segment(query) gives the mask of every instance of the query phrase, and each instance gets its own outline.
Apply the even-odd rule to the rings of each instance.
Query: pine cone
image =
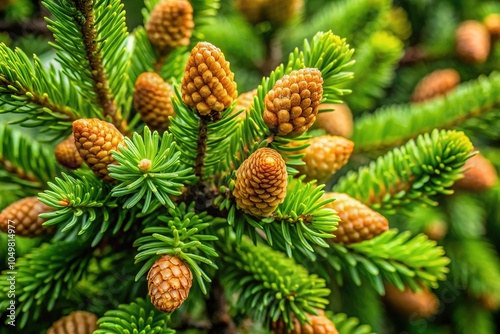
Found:
[[[77,169],[82,165],[83,161],[76,147],[74,138],[73,134],[65,140],[58,144],[55,149],[55,156],[57,161],[62,165],[70,169]]]
[[[97,320],[98,322],[98,317],[94,314],[89,312],[83,311],[75,311],[57,321],[47,330],[46,334],[91,334],[98,329]]]
[[[114,181],[109,175],[107,166],[116,162],[111,154],[111,150],[118,150],[118,144],[124,144],[124,137],[116,128],[113,124],[94,118],[90,119],[80,119],[73,122],[73,132],[76,146],[81,157],[94,172],[96,174],[105,181]]]
[[[188,106],[197,110],[200,115],[205,116],[215,112],[213,118],[216,120],[220,118],[220,113],[231,105],[233,101],[237,96],[236,84],[234,80],[234,75],[231,71],[229,65],[220,49],[207,42],[199,42],[193,49],[186,65],[181,83],[182,97],[183,102]]]
[[[318,310],[318,316],[307,314],[308,318],[311,320],[311,324],[305,323],[301,325],[299,321],[294,315],[292,319],[294,324],[293,329],[289,332],[287,331],[285,323],[281,319],[276,322],[272,324],[272,329],[274,334],[339,334],[335,326],[332,321],[325,316],[323,310]]]
[[[439,307],[439,301],[435,294],[425,288],[420,292],[413,292],[408,287],[405,291],[401,291],[392,285],[386,284],[385,287],[386,292],[385,299],[389,305],[404,316],[409,316],[428,317],[434,315],[437,311]]]
[[[435,220],[425,227],[424,232],[429,238],[430,239],[435,240],[439,240],[443,239],[446,235],[448,230],[448,227],[446,223],[440,220]]]
[[[134,95],[134,107],[140,114],[142,119],[151,129],[158,130],[166,130],[169,125],[169,116],[174,116],[175,114],[173,105],[171,98],[175,93],[171,85],[164,81],[161,76],[154,72],[145,72],[138,76],[135,84]]]
[[[335,111],[323,112],[318,112],[316,119],[315,125],[319,128],[324,129],[328,134],[332,135],[336,135],[348,138],[352,136],[353,130],[353,116],[351,111],[348,105],[344,103],[345,104],[322,104],[319,106],[319,110],[330,109],[335,109]]]
[[[306,181],[317,179],[319,183],[326,183],[334,173],[347,163],[354,147],[354,143],[348,139],[338,136],[319,136],[309,140],[310,145],[300,153],[306,153],[302,160],[306,165],[300,165],[296,167],[301,174],[306,175]]]
[[[388,229],[388,222],[386,218],[377,212],[360,202],[343,193],[327,192],[320,199],[325,200],[335,198],[335,201],[325,205],[325,207],[333,209],[338,213],[340,220],[337,230],[333,234],[337,237],[329,240],[332,242],[346,244],[356,243],[371,239],[375,237]]]
[[[249,111],[254,102],[254,98],[257,94],[257,89],[254,89],[254,90],[240,94],[237,98],[233,113],[239,112],[242,108],[243,109],[245,110],[236,117],[242,119],[246,118],[246,115]]]
[[[161,49],[166,49],[189,45],[192,32],[194,28],[193,13],[193,9],[189,1],[185,0],[162,0],[154,8],[148,21],[145,26],[148,38],[152,44]]]
[[[295,17],[300,14],[303,9],[304,5],[304,0],[291,0],[287,1],[279,0],[268,0],[265,7],[265,12],[267,19],[273,23],[278,25],[283,24],[288,22]]]
[[[412,102],[421,102],[440,96],[444,95],[449,92],[453,90],[460,82],[460,75],[456,70],[452,69],[440,69],[442,70],[437,70],[427,75],[419,81],[413,93],[412,98]]]
[[[193,276],[188,266],[178,257],[170,255],[164,255],[155,262],[149,271],[147,277],[149,294],[151,297],[151,302],[159,311],[166,312],[171,312],[180,307],[183,302],[187,299],[192,283]]]
[[[307,68],[294,71],[278,80],[274,86],[267,94],[265,98],[265,105],[266,109],[263,116],[265,122],[269,128],[279,136],[283,136],[287,135],[296,136],[305,132],[315,121],[323,91],[323,81],[320,70],[313,68]]]
[[[235,196],[238,207],[245,212],[256,216],[265,217],[270,216],[283,201],[286,195],[287,180],[288,176],[286,168],[285,162],[278,152],[269,148],[260,148],[248,157],[241,165],[236,172],[236,177],[233,195]]]
[[[255,24],[260,22],[265,21],[265,14],[264,12],[265,6],[268,0],[255,0],[251,1],[247,0],[235,0],[235,7],[250,23]]]
[[[497,39],[500,38],[500,14],[494,13],[493,13],[486,16],[483,21],[490,35],[493,39]]]
[[[478,21],[469,20],[461,23],[456,31],[456,50],[459,57],[466,62],[476,64],[483,63],[488,57],[490,49],[490,36],[486,27]]]
[[[39,217],[39,214],[53,211],[52,208],[39,201],[36,196],[32,196],[17,201],[11,204],[0,213],[0,230],[8,234],[9,225],[14,227],[15,235],[32,238],[47,234],[51,234],[54,230],[54,226],[42,226],[45,220]]]
[[[498,176],[495,168],[492,163],[481,154],[476,154],[476,155],[467,160],[463,168],[465,171],[463,175],[464,177],[455,182],[455,187],[460,189],[472,191],[483,191],[491,188],[498,182]]]

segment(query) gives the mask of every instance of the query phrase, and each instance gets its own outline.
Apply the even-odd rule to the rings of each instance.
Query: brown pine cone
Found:
[[[460,75],[456,70],[452,69],[443,69],[439,70],[436,70],[422,78],[418,83],[414,90],[412,97],[412,102],[421,102],[440,96],[444,95],[449,92],[453,90],[460,82]]]
[[[492,163],[481,154],[476,154],[476,155],[468,159],[463,167],[464,172],[463,174],[463,178],[455,182],[454,186],[459,189],[474,191],[483,191],[491,188],[498,182],[498,175],[495,168]]]
[[[277,25],[283,24],[288,22],[295,17],[300,14],[303,9],[304,5],[304,0],[291,0],[287,1],[279,0],[268,0],[265,5],[265,14],[268,20]]]
[[[286,195],[287,180],[288,176],[286,168],[285,162],[278,152],[269,148],[260,148],[248,157],[240,166],[236,172],[236,177],[233,195],[235,196],[238,207],[245,212],[256,216],[265,217],[270,216],[283,201]]]
[[[325,200],[335,198],[335,201],[325,205],[325,207],[333,209],[338,213],[340,220],[337,230],[333,233],[336,238],[328,239],[332,242],[346,244],[357,243],[374,238],[388,229],[388,220],[383,216],[362,203],[344,193],[326,192],[320,199]]]
[[[484,18],[483,22],[487,29],[490,35],[493,39],[497,39],[500,38],[500,14],[494,13],[488,15]]]
[[[74,311],[67,316],[63,317],[59,320],[53,323],[53,325],[47,330],[46,334],[91,334],[99,328],[97,324],[98,318],[95,314],[85,311]]]
[[[36,196],[32,196],[17,201],[11,204],[0,213],[0,230],[8,234],[9,226],[14,231],[16,236],[20,236],[32,238],[47,234],[51,234],[54,230],[54,226],[43,226],[45,219],[40,218],[39,214],[53,211],[53,208],[50,207],[39,201]]]
[[[311,321],[310,325],[309,323],[300,324],[299,320],[293,315],[293,328],[290,332],[286,330],[286,326],[281,319],[276,322],[272,323],[272,329],[274,334],[339,334],[335,326],[332,321],[325,316],[323,310],[318,310],[318,315],[306,314]]]
[[[55,149],[55,156],[57,161],[62,165],[70,169],[77,169],[82,165],[83,161],[76,147],[74,138],[73,134],[65,140],[58,144]]]
[[[224,109],[228,108],[237,97],[236,83],[234,80],[234,75],[231,71],[229,62],[225,60],[224,55],[220,49],[207,42],[199,42],[192,50],[184,71],[184,75],[181,82],[182,98],[183,102],[188,106],[197,110],[200,115],[205,116],[214,113],[214,120],[220,119],[220,114]]]
[[[153,264],[147,275],[149,296],[151,297],[151,302],[159,311],[166,312],[171,312],[180,307],[183,302],[187,299],[192,283],[193,276],[189,267],[185,264],[183,260],[175,256],[169,255],[164,255]]]
[[[81,157],[94,172],[96,174],[105,181],[114,181],[109,175],[107,166],[116,162],[111,154],[112,150],[118,151],[118,144],[124,144],[124,138],[120,131],[111,123],[95,118],[91,119],[80,119],[73,122],[73,133],[75,140],[75,144]]]
[[[429,317],[435,314],[439,307],[439,301],[435,294],[425,288],[420,292],[414,292],[408,288],[406,290],[402,291],[392,285],[386,284],[385,287],[386,293],[384,298],[389,305],[402,315],[407,316]]]
[[[310,145],[299,153],[306,153],[302,160],[306,164],[304,165],[295,166],[301,174],[306,175],[306,182],[315,179],[320,183],[326,183],[331,177],[331,176],[347,163],[354,147],[354,143],[348,139],[338,136],[330,136],[326,135],[312,138],[308,141]]]
[[[254,98],[257,94],[257,89],[254,89],[254,90],[240,94],[237,98],[233,113],[236,113],[243,109],[245,110],[236,117],[242,119],[246,118],[246,115],[249,111],[254,102]]]
[[[175,94],[172,86],[163,80],[160,75],[154,72],[145,72],[140,74],[136,81],[134,91],[134,107],[140,114],[143,121],[153,130],[164,130],[168,129],[169,123],[169,116],[174,116],[175,112],[171,98]]]
[[[254,24],[265,21],[265,14],[264,12],[265,6],[268,0],[255,0],[251,1],[245,0],[236,0],[234,1],[236,9],[251,23]]]
[[[334,111],[322,112],[318,112],[316,119],[315,125],[319,128],[324,129],[328,134],[332,135],[336,135],[348,138],[352,136],[353,130],[353,116],[351,111],[348,105],[344,103],[345,104],[321,104],[319,107],[319,111],[326,109],[334,109]]]
[[[459,57],[466,62],[476,64],[483,63],[488,57],[490,49],[490,36],[486,27],[480,22],[472,20],[468,20],[461,23],[456,31],[456,50]]]
[[[145,26],[148,38],[152,44],[161,49],[168,49],[180,46],[185,46],[189,45],[192,32],[194,28],[193,13],[193,9],[189,1],[185,0],[161,0],[154,8],[148,21]]]
[[[307,68],[294,71],[278,80],[274,86],[267,94],[265,98],[265,110],[263,116],[265,122],[270,129],[279,136],[297,136],[305,132],[315,121],[323,91],[323,80],[320,70],[313,68]]]
[[[446,235],[448,230],[448,228],[447,224],[443,221],[439,220],[435,220],[425,227],[424,232],[429,238],[430,239],[435,240],[439,240],[443,239]]]

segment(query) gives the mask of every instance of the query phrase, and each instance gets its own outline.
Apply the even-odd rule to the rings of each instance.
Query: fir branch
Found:
[[[23,328],[28,321],[36,321],[44,311],[51,311],[57,303],[69,293],[84,276],[89,262],[93,253],[88,251],[88,247],[78,242],[60,242],[53,244],[46,244],[34,249],[27,255],[17,260],[15,271],[16,285],[17,308],[20,312],[19,328]],[[12,271],[4,271],[0,277],[0,306],[2,310],[6,309],[10,300],[7,296],[10,286],[8,278],[12,276]]]
[[[335,277],[338,283],[342,285],[342,273],[347,274],[356,285],[360,285],[364,277],[381,296],[385,291],[383,281],[387,281],[401,289],[408,286],[417,291],[421,289],[421,285],[433,287],[438,287],[437,281],[445,279],[445,275],[448,271],[447,266],[450,260],[444,256],[444,249],[437,246],[435,241],[428,239],[425,235],[421,234],[412,238],[409,231],[400,233],[396,230],[392,229],[370,240],[346,246],[339,244],[332,243],[328,249],[318,249],[318,253],[327,264],[338,273]]]
[[[228,294],[238,293],[239,297],[236,303],[236,307],[239,311],[244,312],[255,320],[261,322],[269,328],[270,323],[281,318],[290,330],[293,325],[291,318],[294,314],[303,324],[307,319],[306,313],[316,314],[316,309],[323,309],[327,303],[326,296],[331,292],[325,286],[325,281],[313,274],[309,274],[305,268],[297,264],[294,260],[285,257],[283,253],[275,251],[262,244],[254,245],[246,237],[237,245],[223,245],[223,256],[224,264],[221,268],[222,272],[220,276],[223,283],[228,290]]]
[[[356,122],[352,139],[355,143],[355,152],[370,152],[384,150],[401,144],[412,138],[436,128],[441,129],[449,129],[462,125],[467,126],[466,121],[486,115],[490,112],[497,114],[500,107],[500,73],[494,72],[487,77],[482,76],[476,79],[459,85],[456,89],[445,96],[433,99],[419,104],[397,105],[380,108],[372,114],[367,114],[359,118]],[[477,127],[482,126],[481,122]]]
[[[464,300],[460,303],[459,303],[453,311],[453,333],[462,334],[472,333],[483,334],[490,334],[496,332],[494,320],[490,311],[486,310],[475,302],[470,300]]]
[[[120,334],[128,333],[143,334],[175,334],[174,330],[167,328],[168,320],[166,316],[155,309],[151,303],[140,298],[129,304],[122,304],[118,306],[118,309],[107,311],[98,321],[99,329],[94,332],[96,334],[109,334],[113,333]]]
[[[343,313],[337,313],[332,317],[330,317],[333,322],[338,330],[339,334],[376,334],[372,330],[369,325],[362,325],[358,319],[353,317],[349,317]]]
[[[458,193],[453,196],[451,196],[443,203],[443,207],[448,215],[448,223],[450,230],[454,237],[462,239],[466,239],[479,238],[486,233],[485,224],[487,215],[485,210],[478,199],[471,195]]]
[[[136,276],[136,281],[144,274],[161,255],[169,254],[174,255],[186,261],[193,273],[203,293],[208,293],[204,282],[211,282],[210,278],[200,266],[198,263],[203,263],[215,269],[218,269],[214,262],[207,257],[217,257],[218,255],[212,246],[210,241],[217,241],[217,237],[208,233],[201,234],[200,232],[226,222],[224,218],[215,218],[209,215],[205,212],[201,213],[195,213],[195,204],[193,201],[188,208],[184,202],[174,208],[169,208],[168,214],[156,218],[162,223],[154,222],[154,225],[146,227],[142,232],[149,235],[138,238],[133,245],[138,248],[138,252],[135,263],[146,261],[139,271]]]
[[[430,198],[439,194],[450,194],[454,192],[449,188],[461,177],[462,167],[472,154],[473,145],[463,133],[452,130],[435,130],[429,134],[421,135],[414,140],[410,140],[404,146],[394,149],[367,166],[363,166],[357,171],[351,171],[341,178],[333,188],[337,192],[346,193],[382,213],[388,215],[396,212],[403,213],[414,208],[414,204],[434,205],[437,203]]]
[[[180,154],[171,134],[165,132],[162,137],[156,131],[152,133],[146,126],[142,137],[135,132],[132,139],[125,138],[125,144],[120,146],[118,151],[111,153],[119,165],[110,165],[108,169],[112,178],[121,182],[112,189],[112,196],[118,197],[129,196],[123,206],[126,210],[133,207],[144,198],[142,212],[147,212],[150,206],[155,199],[165,206],[174,207],[174,204],[170,197],[181,195],[180,188],[185,184],[193,182],[192,169],[182,166],[180,162]]]

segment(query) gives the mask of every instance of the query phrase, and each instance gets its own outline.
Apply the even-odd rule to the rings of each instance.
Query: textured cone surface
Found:
[[[300,153],[306,153],[302,160],[306,164],[297,166],[296,167],[301,174],[306,175],[306,181],[315,179],[322,183],[326,183],[334,173],[347,163],[354,147],[354,143],[348,139],[338,136],[319,136],[309,140],[310,145]]]
[[[386,284],[385,287],[386,292],[385,299],[390,306],[403,315],[407,316],[411,316],[415,315],[421,317],[428,317],[434,315],[437,311],[439,307],[439,301],[435,294],[428,290],[423,290],[420,292],[414,292],[409,289],[402,291],[391,285]]]
[[[305,132],[315,122],[323,91],[323,79],[319,70],[314,68],[307,68],[294,71],[278,80],[274,86],[267,94],[265,98],[265,109],[263,117],[265,122],[269,128],[279,136],[291,135],[296,136]]]
[[[332,321],[325,316],[323,310],[318,310],[318,316],[307,314],[308,318],[311,320],[311,324],[308,323],[300,324],[299,320],[293,315],[293,328],[291,331],[287,331],[286,326],[282,320],[273,323],[272,328],[274,334],[339,334],[335,326]]]
[[[236,83],[234,80],[234,75],[231,71],[229,65],[220,49],[207,42],[199,42],[192,50],[184,71],[184,75],[181,82],[182,98],[183,102],[188,106],[196,109],[202,117],[208,115],[213,111],[219,113],[231,105],[237,97]]]
[[[185,46],[189,45],[194,26],[193,15],[193,9],[189,1],[185,0],[162,0],[154,8],[148,21],[145,26],[148,38],[152,44],[160,48],[172,48],[180,46]]]
[[[254,24],[261,22],[265,20],[265,6],[268,0],[256,0],[252,1],[246,0],[236,0],[234,1],[236,9],[251,23]]]
[[[315,124],[318,128],[324,129],[328,134],[332,135],[336,135],[348,138],[352,136],[353,130],[353,116],[351,111],[347,104],[322,104],[319,106],[319,110],[328,109],[335,109],[335,111],[319,112],[316,117],[317,118]]]
[[[142,119],[151,129],[158,130],[166,130],[169,125],[169,116],[174,116],[175,114],[171,98],[174,95],[174,91],[171,85],[164,81],[161,76],[154,72],[145,72],[140,75],[136,81],[134,91],[134,107],[140,114]]]
[[[265,13],[268,20],[276,24],[281,24],[285,23],[289,21],[299,14],[303,10],[304,4],[304,0],[291,0],[287,1],[279,0],[268,0],[265,7]]]
[[[421,102],[440,96],[444,95],[449,92],[453,90],[460,82],[460,76],[456,70],[452,69],[443,69],[441,70],[437,70],[429,74],[420,80],[415,89],[412,96],[412,101],[417,102]]]
[[[192,283],[192,274],[189,268],[180,258],[169,255],[164,255],[155,262],[149,271],[147,277],[149,294],[151,298],[151,302],[159,311],[166,312],[171,312],[178,308],[187,299]]]
[[[469,20],[460,24],[456,31],[456,50],[459,57],[463,60],[470,63],[483,63],[488,57],[490,49],[490,36],[486,27],[480,22]]]
[[[233,195],[235,196],[238,207],[245,212],[256,216],[265,217],[270,216],[283,201],[286,195],[287,180],[288,176],[286,168],[285,162],[278,152],[269,148],[260,148],[252,154],[241,164],[236,173],[235,185]]]
[[[327,192],[322,196],[321,200],[335,198],[335,201],[325,205],[325,207],[333,209],[338,213],[340,220],[337,230],[333,234],[337,237],[328,240],[336,243],[349,244],[356,243],[371,239],[375,237],[388,229],[388,222],[386,218],[362,203],[352,198],[346,194],[341,193]]]
[[[246,118],[246,116],[254,102],[254,98],[257,94],[257,89],[254,89],[254,90],[240,94],[237,98],[236,103],[234,109],[234,113],[236,113],[243,109],[245,110],[236,117],[242,119]]]
[[[495,39],[500,38],[500,14],[492,13],[485,17],[483,22],[487,29],[490,35]]]
[[[52,208],[39,201],[37,197],[33,196],[34,197],[29,197],[16,201],[4,209],[0,214],[0,230],[8,234],[9,225],[15,227],[14,231],[17,236],[31,237],[31,238],[51,233],[55,229],[51,226],[45,226],[41,225],[46,221],[38,216],[39,214],[53,211]]]
[[[75,311],[57,321],[47,330],[46,334],[91,334],[98,329],[97,320],[98,322],[98,317],[92,313],[84,311]]]
[[[491,188],[498,182],[498,176],[495,168],[492,163],[481,154],[477,154],[467,160],[463,168],[465,170],[463,178],[455,182],[455,187],[461,189],[473,191],[483,191]]]
[[[109,175],[107,167],[115,162],[111,154],[111,150],[118,150],[118,144],[124,144],[124,138],[120,131],[112,124],[108,122],[94,118],[92,119],[80,119],[73,122],[73,133],[75,140],[75,144],[81,157],[94,172],[96,174],[105,181],[114,181]]]
[[[76,147],[74,138],[73,134],[65,140],[57,145],[55,149],[55,156],[57,161],[62,165],[70,169],[76,169],[80,167],[83,161]]]

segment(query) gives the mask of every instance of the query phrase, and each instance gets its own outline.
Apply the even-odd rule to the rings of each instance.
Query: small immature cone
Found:
[[[236,103],[234,109],[234,113],[236,113],[243,109],[245,110],[237,116],[237,118],[242,119],[246,118],[246,116],[254,102],[254,98],[257,94],[257,89],[248,92],[242,93],[237,97]]]
[[[488,15],[484,18],[483,22],[487,29],[490,35],[493,39],[497,39],[500,38],[500,14],[494,13]]]
[[[174,116],[175,114],[171,98],[174,94],[174,90],[171,85],[164,81],[161,76],[154,72],[145,72],[140,74],[136,81],[134,91],[134,106],[141,116],[141,118],[152,130],[166,130],[169,125],[169,116]]]
[[[149,294],[151,298],[151,302],[159,311],[166,312],[171,312],[180,307],[183,302],[187,299],[192,283],[193,276],[189,267],[185,264],[183,260],[175,256],[169,255],[164,255],[155,262],[149,271],[147,277]]]
[[[36,196],[32,196],[17,201],[11,204],[0,213],[0,230],[6,233],[8,233],[9,228],[13,230],[16,236],[20,236],[32,238],[52,233],[54,229],[53,226],[43,226],[45,219],[40,218],[39,214],[53,211],[52,208],[39,201]]]
[[[386,284],[385,287],[386,293],[384,298],[389,305],[402,315],[410,317],[414,315],[420,317],[429,317],[435,314],[439,307],[439,301],[435,294],[425,288],[420,292],[414,292],[408,288],[406,290],[402,291],[392,285]]]
[[[315,68],[304,68],[304,69],[292,71],[289,75],[284,76],[276,82],[273,88],[267,94],[265,98],[265,110],[263,116],[265,123],[271,130],[279,136],[298,136],[305,132],[315,122],[323,91],[323,79],[320,71]]]
[[[383,216],[362,203],[344,193],[325,192],[320,200],[325,200],[335,198],[335,201],[325,205],[325,207],[333,209],[338,213],[340,220],[337,230],[333,234],[337,237],[328,240],[335,243],[349,244],[356,243],[372,239],[388,229],[388,220]]]
[[[180,46],[185,46],[189,45],[192,32],[194,28],[193,13],[193,9],[189,1],[185,0],[161,0],[154,8],[148,21],[145,26],[148,38],[152,44],[161,49],[168,49]]]
[[[483,63],[488,57],[491,45],[490,36],[486,27],[480,22],[472,20],[468,20],[461,23],[456,31],[456,50],[459,57],[466,62],[476,64]]]
[[[348,138],[352,136],[353,130],[353,116],[351,111],[348,105],[344,103],[345,104],[321,104],[319,107],[319,111],[326,109],[334,109],[334,111],[322,112],[318,112],[316,119],[315,125],[319,128],[324,129],[328,134],[332,135],[336,135]]]
[[[109,175],[107,167],[116,162],[111,154],[112,150],[118,151],[118,144],[124,144],[124,138],[120,131],[111,123],[95,118],[90,119],[80,119],[73,122],[73,133],[75,140],[75,144],[81,157],[94,172],[96,174],[105,181],[114,181]]]
[[[419,81],[413,92],[412,99],[413,102],[421,102],[440,96],[444,95],[449,92],[453,90],[460,82],[460,75],[456,70],[452,69],[440,69],[442,70],[437,70],[427,75]]]
[[[286,1],[280,0],[267,0],[265,8],[265,12],[267,19],[273,23],[278,24],[282,24],[286,23],[292,19],[299,14],[303,10],[304,4],[304,0],[290,0]]]
[[[260,148],[248,157],[240,166],[236,172],[236,179],[233,194],[240,209],[247,213],[255,216],[264,217],[270,216],[283,201],[286,195],[287,180],[288,176],[286,168],[285,162],[278,152],[269,148]]]
[[[325,136],[314,137],[308,141],[310,145],[300,153],[306,153],[302,160],[306,164],[304,165],[295,166],[301,174],[306,175],[306,180],[311,180],[315,179],[322,183],[326,183],[334,173],[347,163],[354,147],[354,143],[348,139],[338,136]]]
[[[220,49],[207,42],[199,42],[192,50],[184,71],[184,75],[181,82],[182,100],[188,106],[197,110],[200,115],[205,116],[215,113],[215,119],[220,118],[220,114],[224,109],[228,108],[237,97],[236,83],[234,80],[234,75],[231,71],[229,62],[225,60],[224,55]]]
[[[474,191],[483,191],[492,188],[498,181],[498,175],[495,168],[492,163],[481,154],[476,154],[476,155],[468,159],[463,167],[464,171],[464,177],[455,182],[454,186],[459,189]]]
[[[97,320],[98,322],[98,317],[94,314],[89,312],[83,311],[75,311],[57,321],[47,330],[46,334],[91,334],[98,329]]]
[[[309,323],[300,324],[299,320],[293,315],[293,329],[289,332],[287,329],[285,323],[281,319],[276,322],[272,324],[272,329],[274,334],[339,334],[335,326],[332,321],[325,316],[323,310],[318,310],[318,315],[306,314],[311,321],[310,325]]]
[[[70,169],[77,169],[82,165],[83,161],[76,147],[74,138],[73,134],[65,140],[58,144],[55,149],[55,156],[57,161],[62,165]]]

